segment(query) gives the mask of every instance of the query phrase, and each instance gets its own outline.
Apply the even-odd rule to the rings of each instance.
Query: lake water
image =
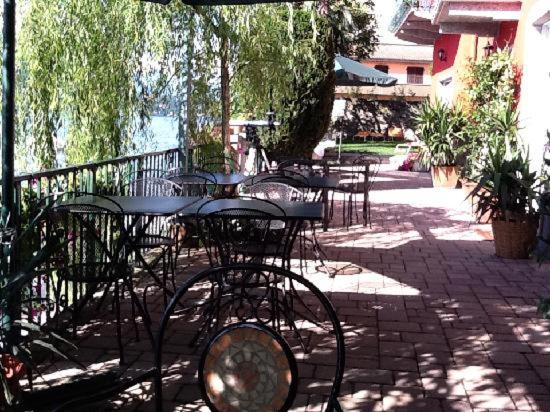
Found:
[[[135,142],[138,147],[140,152],[149,152],[159,150],[165,150],[178,147],[178,141],[177,137],[178,131],[178,120],[176,117],[156,116],[152,116],[151,123],[149,129],[150,134],[152,135],[150,139],[145,140],[142,136],[137,138]]]

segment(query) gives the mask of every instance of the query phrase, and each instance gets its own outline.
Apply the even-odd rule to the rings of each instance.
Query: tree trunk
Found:
[[[220,64],[221,62],[221,89],[222,111],[222,139],[224,146],[226,156],[231,157],[230,124],[229,126],[230,117],[230,84],[229,61],[229,40],[226,36],[222,36],[221,41]]]
[[[282,120],[288,122],[288,133],[281,140],[274,142],[268,147],[270,154],[276,158],[280,158],[288,156],[292,157],[311,158],[314,149],[327,132],[330,125],[335,93],[336,76],[334,70],[335,46],[331,27],[327,20],[326,27],[330,32],[326,37],[323,55],[319,63],[324,75],[320,75],[313,87],[310,79],[296,78],[291,96],[303,96],[302,100],[309,103],[290,101],[286,102],[288,118]],[[321,16],[327,17],[330,12],[330,4],[328,0],[322,0],[319,5],[318,11]]]
[[[188,171],[191,164],[192,166],[192,159],[189,159],[189,145],[192,132],[195,132],[196,121],[192,98],[193,88],[193,68],[194,46],[195,38],[194,15],[191,15],[189,22],[189,33],[187,43],[187,65],[186,88],[186,113],[185,134],[184,138],[185,142],[182,149],[185,150],[185,167]],[[180,142],[181,145],[184,142]]]

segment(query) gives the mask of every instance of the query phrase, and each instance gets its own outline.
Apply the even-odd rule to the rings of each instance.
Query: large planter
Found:
[[[537,216],[523,216],[515,220],[493,219],[492,226],[496,255],[500,257],[511,259],[527,259],[535,244],[539,220]]]
[[[437,188],[456,188],[458,181],[458,166],[431,166],[431,173],[433,186]]]

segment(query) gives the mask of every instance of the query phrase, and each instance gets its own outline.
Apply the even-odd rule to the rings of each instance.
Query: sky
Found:
[[[375,14],[377,19],[378,25],[378,30],[379,40],[381,43],[402,44],[411,44],[409,43],[398,39],[388,31],[388,27],[396,9],[397,0],[375,0]]]

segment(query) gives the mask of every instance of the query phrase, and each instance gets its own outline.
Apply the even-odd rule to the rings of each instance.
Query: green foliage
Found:
[[[494,133],[488,145],[488,151],[482,164],[479,174],[474,177],[479,182],[470,195],[476,197],[477,214],[482,215],[488,214],[491,218],[504,219],[520,219],[524,216],[536,214],[534,207],[538,198],[538,190],[540,186],[540,180],[536,173],[530,170],[529,157],[522,147],[508,141],[503,141],[500,134]]]
[[[66,350],[75,346],[47,328],[32,322],[33,316],[32,309],[41,303],[35,295],[30,302],[28,298],[28,289],[33,281],[42,278],[44,263],[64,245],[66,241],[52,237],[44,244],[38,244],[40,224],[43,217],[40,213],[35,219],[31,221],[17,238],[13,239],[15,233],[5,228],[0,228],[0,232],[2,236],[2,258],[0,278],[0,355],[11,355],[31,369],[36,370],[35,350],[47,350],[65,359],[71,359]],[[9,405],[13,405],[17,400],[11,390],[5,371],[0,365],[0,380],[3,390],[3,398]],[[15,313],[16,308],[20,308],[23,313]],[[10,270],[10,266],[16,270]]]
[[[341,148],[342,153],[367,153],[380,155],[385,156],[390,156],[395,154],[395,148],[399,142],[384,141],[362,142],[361,143],[350,141],[344,141]]]
[[[468,95],[470,102],[474,105],[474,109],[489,104],[502,107],[513,101],[517,85],[516,83],[517,71],[512,59],[510,49],[507,48],[497,51],[491,54],[486,58],[471,63],[466,80],[468,83]]]
[[[548,298],[541,298],[539,302],[538,309],[539,312],[543,315],[544,319],[550,319],[550,299]]]
[[[248,29],[242,31],[244,47],[240,49],[240,63],[234,73],[233,88],[233,108],[236,113],[254,115],[259,118],[264,118],[272,102],[282,125],[275,134],[264,137],[264,143],[271,154],[284,155],[309,156],[328,129],[334,94],[335,81],[333,68],[335,52],[364,58],[371,52],[376,42],[375,25],[371,1],[341,0],[330,2],[329,12],[326,14],[313,3],[255,6],[254,17],[246,19]]]
[[[470,65],[466,78],[467,88],[467,113],[469,120],[468,126],[465,136],[464,151],[466,155],[462,174],[471,179],[478,174],[485,155],[488,150],[487,145],[495,133],[500,134],[503,141],[508,141],[512,144],[516,140],[518,128],[517,123],[517,113],[515,109],[515,96],[517,89],[517,70],[513,63],[509,48],[493,53],[485,59],[474,62]]]
[[[424,101],[416,111],[416,124],[419,131],[419,137],[425,145],[423,155],[428,163],[434,166],[453,166],[457,164],[459,157],[461,153],[464,140],[464,132],[467,122],[460,108],[454,107],[452,108],[438,100],[432,101]]]
[[[59,139],[61,129],[66,133],[66,160],[72,164],[116,157],[131,150],[132,137],[143,129],[150,114],[155,97],[162,88],[163,70],[169,58],[166,47],[171,27],[168,13],[174,13],[175,6],[165,9],[141,2],[81,0],[28,0],[19,4],[21,29],[18,34],[17,67],[18,72],[17,97],[17,125],[19,169],[51,168],[55,164],[55,140]],[[35,152],[29,155],[29,147]]]
[[[504,49],[492,54],[486,59],[473,63],[470,68],[468,93],[470,110],[470,121],[467,132],[468,139],[464,146],[467,158],[463,174],[478,182],[471,195],[476,197],[478,213],[492,216],[490,217],[507,219],[534,213],[534,207],[540,180],[536,173],[530,170],[529,157],[518,140],[518,113],[515,107],[515,100],[517,72],[508,49]]]
[[[184,108],[187,102],[187,130],[180,115],[180,129],[194,135],[201,130],[205,118],[212,124],[218,123],[222,112],[220,102],[219,58],[225,43],[229,62],[232,111],[238,115],[251,114],[263,119],[272,101],[283,125],[273,138],[265,143],[275,151],[290,151],[307,155],[325,133],[329,123],[334,91],[333,60],[336,52],[361,58],[369,54],[376,40],[372,1],[344,0],[325,2],[329,13],[316,3],[268,4],[247,6],[189,7],[173,1],[168,8],[137,1],[55,0],[22,0],[18,9],[21,28],[18,34],[17,101],[18,170],[55,167],[55,142],[65,133],[67,162],[73,164],[119,156],[134,150],[133,137],[144,132],[155,102],[163,96],[175,96]]]

